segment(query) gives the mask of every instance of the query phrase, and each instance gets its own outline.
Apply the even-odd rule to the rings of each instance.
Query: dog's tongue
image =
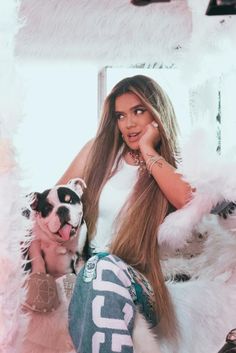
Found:
[[[69,240],[72,227],[70,224],[66,224],[58,231],[63,240]]]

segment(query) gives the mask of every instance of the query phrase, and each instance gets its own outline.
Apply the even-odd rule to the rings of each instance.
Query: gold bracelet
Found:
[[[164,160],[164,158],[163,157],[158,155],[159,156],[151,156],[147,159],[146,163],[147,169],[150,175],[153,173],[151,173],[153,165],[157,163],[158,163],[158,161],[162,159]]]

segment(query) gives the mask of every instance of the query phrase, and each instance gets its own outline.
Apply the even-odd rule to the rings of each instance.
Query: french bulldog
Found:
[[[84,188],[86,188],[85,182],[81,178],[72,179],[65,185],[57,185],[40,193],[38,192],[30,193],[29,200],[31,210],[31,217],[33,221],[32,235],[33,237],[29,250],[29,256],[32,262],[32,272],[45,272],[50,274],[56,278],[75,271],[74,266],[78,260],[79,250],[79,230],[84,221],[83,216],[83,206],[81,200]]]

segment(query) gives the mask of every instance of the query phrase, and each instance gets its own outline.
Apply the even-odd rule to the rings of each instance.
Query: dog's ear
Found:
[[[33,192],[31,193],[26,196],[28,200],[30,206],[32,210],[38,211],[37,210],[37,209],[40,197],[41,194],[38,192]]]
[[[85,181],[83,179],[79,178],[76,178],[69,180],[70,181],[66,184],[68,185],[78,194],[80,198],[83,194],[83,189],[85,189],[87,187]]]

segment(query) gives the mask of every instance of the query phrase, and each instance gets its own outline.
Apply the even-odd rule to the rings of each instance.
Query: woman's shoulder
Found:
[[[87,158],[92,148],[95,138],[94,138],[90,140],[82,147],[82,148],[77,155],[76,158],[80,156],[85,156]]]
[[[75,157],[63,175],[57,183],[58,184],[66,184],[70,179],[79,177],[82,178],[84,177],[84,172],[86,164],[88,160],[88,157],[93,145],[95,139],[93,138],[86,143]]]

